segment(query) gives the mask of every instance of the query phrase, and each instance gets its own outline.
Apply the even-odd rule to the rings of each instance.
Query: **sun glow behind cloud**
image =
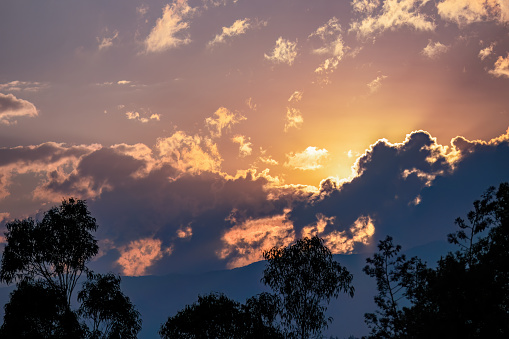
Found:
[[[486,183],[492,172],[505,168],[504,158],[476,165],[474,159],[503,154],[507,140],[509,62],[508,3],[501,0],[374,0],[295,2],[211,0],[144,1],[143,5],[113,0],[110,7],[93,2],[70,27],[65,19],[78,10],[76,1],[60,6],[38,6],[38,15],[32,15],[18,2],[0,2],[10,33],[5,36],[0,61],[5,65],[0,88],[0,226],[13,218],[29,216],[59,202],[65,196],[87,198],[102,222],[100,236],[109,241],[104,246],[122,258],[115,268],[135,275],[186,269],[195,265],[209,268],[236,267],[260,259],[260,252],[273,244],[285,244],[299,236],[319,234],[336,253],[358,252],[399,221],[389,213],[407,218],[431,211],[432,193],[441,190],[441,182],[469,180],[461,166],[485,175],[472,181]],[[37,35],[27,36],[19,27],[37,31]],[[55,37],[65,38],[66,44],[55,44]],[[406,234],[403,226],[394,234]]]

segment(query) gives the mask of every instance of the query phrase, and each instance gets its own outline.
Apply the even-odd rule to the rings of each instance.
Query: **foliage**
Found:
[[[497,190],[493,187],[487,190],[480,201],[474,201],[474,209],[467,214],[467,220],[459,218],[455,220],[460,230],[448,236],[450,242],[459,246],[459,251],[447,255],[439,260],[435,269],[428,269],[418,266],[405,266],[393,261],[394,278],[398,278],[410,305],[398,310],[397,316],[390,317],[394,312],[394,308],[386,308],[391,305],[387,287],[377,284],[381,296],[385,296],[385,302],[376,304],[379,306],[378,314],[386,315],[394,329],[397,325],[397,331],[389,332],[393,337],[406,338],[454,337],[459,338],[507,338],[509,334],[509,183],[502,183]],[[391,244],[385,247],[392,250],[398,249]],[[373,337],[392,337],[380,335],[372,332]],[[379,256],[383,256],[384,248],[380,248]],[[371,269],[370,275],[380,279]],[[390,274],[384,280],[391,281]],[[373,260],[372,265],[379,261]],[[390,265],[390,260],[384,262]]]
[[[2,258],[0,272],[0,281],[9,283],[26,279],[43,279],[52,288],[61,290],[66,297],[67,304],[70,305],[71,295],[82,272],[86,270],[86,264],[98,251],[97,242],[91,233],[97,229],[96,221],[90,214],[84,201],[71,198],[63,201],[59,207],[54,207],[45,213],[41,222],[35,222],[31,219],[17,220],[6,224],[7,232],[5,233],[6,245]]]
[[[362,269],[367,275],[376,279],[379,294],[374,298],[375,302],[379,309],[372,313],[365,314],[365,321],[371,329],[371,337],[378,338],[399,338],[404,334],[403,313],[401,303],[410,301],[417,294],[417,290],[422,283],[426,269],[419,259],[415,257],[408,260],[405,255],[397,256],[401,249],[401,246],[393,244],[392,237],[387,236],[385,240],[379,242],[378,247],[378,253],[375,253],[372,258],[366,258],[367,265]]]
[[[337,298],[340,292],[348,293],[353,298],[354,290],[352,284],[352,275],[343,267],[333,259],[330,250],[323,244],[323,240],[317,237],[300,239],[295,243],[287,247],[275,247],[262,253],[267,262],[262,281],[273,289],[281,298],[280,315],[289,332],[300,338],[308,338],[312,335],[318,335],[327,324],[325,312],[332,297]]]
[[[83,284],[83,288],[78,294],[78,299],[81,303],[78,313],[93,322],[89,337],[94,339],[99,338],[136,338],[138,333],[141,329],[141,321],[140,314],[135,308],[128,297],[123,294],[120,288],[121,278],[111,273],[105,275],[89,273],[87,281]]]
[[[250,298],[245,305],[241,305],[237,302],[228,298],[224,294],[213,293],[198,297],[198,301],[190,305],[188,305],[174,316],[169,318],[161,328],[159,332],[162,338],[216,338],[220,339],[233,338],[282,338],[276,327],[272,327],[272,321],[275,317],[270,313],[271,307],[271,297],[265,294]],[[270,306],[266,310],[264,306]]]
[[[257,338],[282,338],[284,337],[277,323],[277,318],[280,301],[279,297],[271,293],[263,292],[246,300],[246,304],[240,305],[244,315],[245,338],[249,337],[254,339]]]
[[[79,338],[84,336],[84,329],[78,321],[77,315],[70,310],[62,293],[42,281],[35,282],[21,281],[11,295],[10,300],[5,306],[4,322],[0,330],[0,338]]]

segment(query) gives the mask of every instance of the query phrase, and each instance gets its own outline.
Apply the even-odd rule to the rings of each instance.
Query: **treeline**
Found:
[[[509,183],[501,183],[498,188],[489,188],[464,219],[456,219],[457,232],[448,235],[449,242],[457,245],[457,251],[446,254],[431,268],[418,257],[407,258],[390,236],[379,242],[377,253],[368,259],[363,271],[376,280],[378,293],[374,299],[378,309],[364,316],[370,331],[369,338],[508,338],[509,331]],[[3,324],[0,328],[0,338],[136,338],[142,326],[139,312],[120,288],[120,277],[113,274],[95,274],[85,266],[98,251],[97,242],[92,233],[97,229],[96,221],[90,214],[84,201],[71,198],[46,212],[42,221],[16,220],[7,224],[6,243],[0,267],[0,281],[17,284],[6,305]],[[353,298],[352,274],[332,258],[331,252],[318,237],[300,239],[286,247],[275,247],[262,253],[267,263],[261,280],[273,291],[259,294],[248,299],[242,304],[220,293],[198,296],[198,300],[172,316],[161,326],[159,334],[163,338],[319,338],[332,320],[326,316],[327,306],[343,292]],[[73,310],[71,306],[76,285],[82,274],[87,278],[77,296],[79,307]]]

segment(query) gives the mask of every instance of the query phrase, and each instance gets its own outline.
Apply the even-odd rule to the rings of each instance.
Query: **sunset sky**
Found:
[[[14,218],[41,217],[42,213],[69,196],[86,199],[93,216],[97,218],[100,251],[93,264],[97,268],[129,275],[163,274],[240,267],[261,259],[261,251],[275,245],[285,245],[301,236],[320,234],[334,253],[356,253],[372,250],[377,241],[389,234],[409,248],[444,239],[454,228],[454,219],[467,213],[472,203],[488,187],[509,179],[509,1],[505,0],[256,0],[112,0],[106,1],[2,0],[0,8],[0,231]]]

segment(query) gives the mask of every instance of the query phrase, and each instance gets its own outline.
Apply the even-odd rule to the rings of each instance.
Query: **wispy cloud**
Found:
[[[441,54],[445,54],[449,49],[450,47],[443,44],[439,42],[433,42],[429,39],[428,45],[422,50],[421,54],[431,59],[434,59],[438,58]]]
[[[286,132],[291,128],[301,129],[303,122],[304,121],[300,110],[296,108],[288,107],[287,106],[286,120],[284,130]]]
[[[250,139],[242,135],[237,135],[232,138],[232,142],[239,144],[239,156],[241,157],[245,157],[252,154],[252,143],[248,140]]]
[[[315,170],[323,167],[323,162],[327,159],[328,155],[328,151],[325,149],[320,149],[311,146],[302,152],[298,153],[291,153],[287,154],[288,161],[285,164],[285,166],[301,170]]]
[[[21,99],[15,97],[14,95],[10,94],[5,95],[0,93],[0,124],[9,125],[16,124],[18,118],[23,117],[35,117],[38,115],[38,111],[34,105],[28,101]]]
[[[265,59],[269,60],[275,63],[285,63],[291,66],[296,58],[297,56],[297,41],[293,42],[289,40],[279,37],[273,50],[270,55],[266,54],[264,55]]]
[[[139,114],[141,113],[137,112],[129,111],[124,114],[126,115],[127,119],[132,120],[136,120],[142,123],[146,123],[152,120],[159,121],[160,121],[160,114],[150,114],[150,115],[146,117]]]
[[[478,55],[481,60],[483,60],[485,59],[493,53],[493,50],[496,44],[495,42],[493,43],[492,43],[484,49],[480,50]]]
[[[379,0],[371,1],[354,2],[354,9],[357,9],[366,16],[364,19],[352,23],[350,30],[356,32],[361,37],[365,37],[391,29],[407,26],[422,31],[433,31],[435,28],[435,24],[430,17],[425,14],[423,8],[428,2],[428,0],[388,0],[384,1],[382,7],[379,12],[379,14],[375,14],[374,8],[378,8]]]
[[[508,57],[499,56],[497,60],[494,65],[494,69],[488,72],[496,77],[504,77],[509,78],[509,52],[507,56]]]
[[[221,33],[216,35],[213,40],[211,40],[208,44],[209,47],[212,47],[217,44],[225,43],[234,37],[245,34],[249,29],[253,29],[262,26],[266,26],[267,22],[263,21],[259,22],[260,21],[254,21],[248,18],[243,19],[239,19],[234,22],[231,26],[227,27],[223,27]]]
[[[303,96],[303,92],[301,91],[295,91],[290,97],[288,100],[288,102],[293,103],[297,103],[301,101]]]
[[[467,25],[476,22],[491,20],[498,21],[502,23],[509,22],[509,3],[505,0],[443,0],[437,4],[438,14],[444,19],[452,21],[460,25]]]
[[[13,81],[6,83],[0,84],[0,91],[9,92],[25,91],[30,92],[37,92],[50,86],[46,83],[26,81],[21,81],[15,80],[17,81]]]
[[[375,79],[369,83],[367,85],[370,91],[370,93],[374,93],[380,90],[380,89],[382,85],[382,81],[388,77],[384,75],[380,75],[382,76],[379,76]]]
[[[160,52],[183,45],[190,43],[191,40],[187,31],[189,27],[189,22],[187,21],[195,11],[195,8],[190,7],[187,0],[174,0],[173,4],[168,4],[163,10],[163,16],[156,21],[156,24],[147,37],[145,41],[145,52]]]
[[[131,276],[140,276],[146,274],[146,270],[165,255],[170,255],[172,251],[171,247],[164,249],[160,239],[145,238],[134,241],[123,247],[120,250],[121,255],[117,262],[122,268],[124,275]]]
[[[224,129],[230,129],[233,125],[238,123],[246,119],[245,117],[238,113],[231,112],[226,107],[221,107],[215,112],[213,117],[206,118],[205,124],[209,129],[212,137],[216,138],[221,136]]]
[[[112,46],[114,41],[118,38],[119,34],[119,33],[116,29],[113,33],[107,36],[101,37],[97,37],[96,39],[99,45],[98,48],[99,50],[103,50],[108,48]]]

